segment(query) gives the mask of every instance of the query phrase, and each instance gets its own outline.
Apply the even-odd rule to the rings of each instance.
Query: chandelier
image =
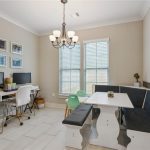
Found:
[[[76,44],[78,40],[78,36],[75,36],[75,32],[74,31],[70,31],[66,32],[66,28],[65,17],[65,5],[67,2],[67,0],[61,0],[61,2],[63,5],[63,19],[62,28],[62,32],[58,30],[54,30],[53,33],[53,35],[50,35],[49,38],[53,46],[53,47],[58,48],[64,47],[65,46],[70,49],[74,47],[75,47]]]

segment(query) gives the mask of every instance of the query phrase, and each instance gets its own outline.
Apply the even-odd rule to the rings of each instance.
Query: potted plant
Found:
[[[139,77],[140,79],[140,77],[138,73],[135,73],[134,76],[135,80],[136,78],[136,83],[135,81],[134,86],[139,87],[140,85]]]

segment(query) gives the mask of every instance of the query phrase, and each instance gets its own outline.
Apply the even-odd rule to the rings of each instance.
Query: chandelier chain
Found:
[[[65,4],[63,4],[63,23],[65,23]]]

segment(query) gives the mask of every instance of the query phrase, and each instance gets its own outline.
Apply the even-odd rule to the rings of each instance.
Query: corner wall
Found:
[[[145,81],[147,85],[148,83],[150,86],[150,8],[147,14],[144,19],[143,26],[143,35],[144,33],[143,40],[143,48],[144,46],[143,51],[143,81]]]

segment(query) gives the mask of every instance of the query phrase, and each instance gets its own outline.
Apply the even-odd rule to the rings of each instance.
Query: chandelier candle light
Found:
[[[71,48],[75,47],[76,44],[78,40],[78,36],[75,36],[75,32],[73,31],[68,31],[66,34],[66,30],[65,15],[65,5],[67,2],[67,0],[61,0],[61,2],[63,5],[63,18],[62,29],[62,33],[58,30],[54,30],[53,33],[53,35],[50,35],[49,38],[53,46],[53,47],[58,48],[66,46],[66,47],[71,49]]]

